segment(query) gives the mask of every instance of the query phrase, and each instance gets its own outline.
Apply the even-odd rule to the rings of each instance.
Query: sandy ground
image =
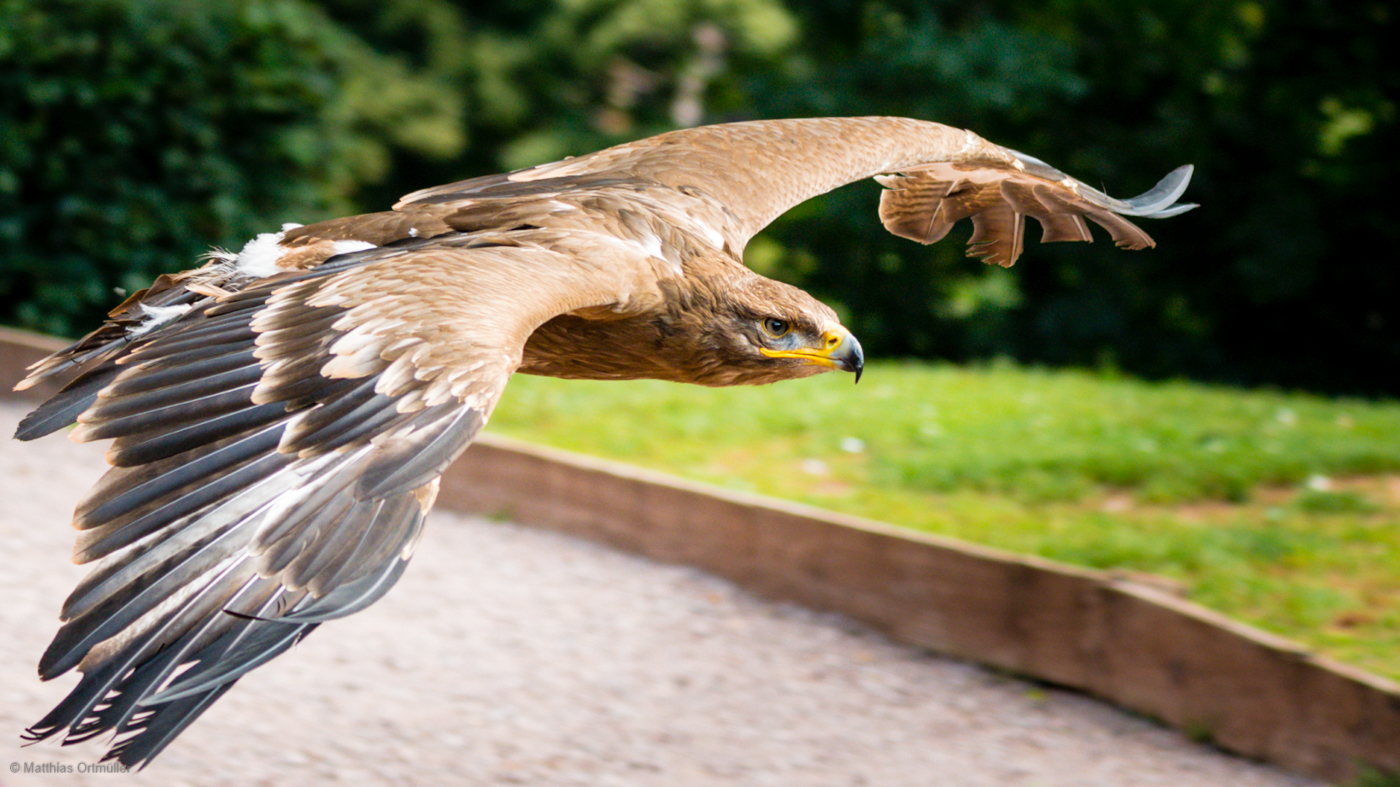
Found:
[[[143,772],[129,775],[78,772],[101,757],[99,744],[19,746],[18,733],[62,698],[75,675],[42,685],[34,674],[37,659],[57,627],[56,609],[84,570],[68,563],[73,532],[65,525],[76,499],[103,471],[99,447],[74,445],[59,435],[31,444],[0,444],[0,594],[0,785],[524,784],[533,785],[1187,785],[1307,785],[1309,781],[1191,743],[1179,734],[1082,696],[1044,688],[894,644],[845,620],[751,597],[728,583],[690,569],[656,564],[557,534],[437,512],[406,576],[388,597],[365,612],[323,627],[294,650],[248,676]],[[25,763],[73,768],[68,775],[24,774]],[[0,428],[8,437],[22,410],[2,404]]]

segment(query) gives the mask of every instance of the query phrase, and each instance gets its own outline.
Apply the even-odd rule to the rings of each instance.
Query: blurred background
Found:
[[[1382,675],[1400,678],[1400,235],[1392,193],[1399,169],[1394,5],[1378,1],[1112,0],[510,0],[0,0],[0,323],[66,336],[87,332],[111,306],[161,273],[191,267],[212,244],[232,248],[283,224],[388,208],[400,195],[424,187],[531,165],[684,126],[769,117],[890,114],[943,121],[1036,156],[1117,197],[1140,193],[1180,163],[1197,165],[1187,199],[1203,207],[1165,222],[1142,221],[1159,248],[1127,254],[1108,243],[1034,245],[1011,271],[964,258],[967,226],[930,248],[887,235],[877,219],[878,185],[860,183],[799,206],[750,243],[745,259],[755,270],[802,286],[838,309],[874,359],[860,387],[832,374],[786,386],[713,390],[648,382],[600,383],[516,378],[491,423],[500,433],[1059,561],[1148,578],[1201,603]]]
[[[1400,271],[1396,266],[1397,81],[1384,41],[1396,39],[1394,6],[1383,2],[1172,0],[1126,4],[1107,0],[908,2],[879,0],[524,0],[490,4],[455,0],[0,0],[0,322],[51,333],[83,333],[126,292],[145,286],[159,272],[189,267],[212,243],[232,247],[280,224],[385,208],[399,195],[428,185],[535,164],[682,126],[767,117],[886,114],[939,120],[1032,154],[1119,197],[1136,194],[1181,162],[1198,167],[1187,198],[1205,207],[1162,224],[1144,222],[1160,247],[1126,255],[1106,242],[1035,247],[1012,272],[966,260],[956,239],[928,249],[887,235],[875,218],[876,185],[855,185],[796,209],[750,246],[747,261],[760,271],[806,287],[841,310],[872,355],[961,361],[997,357],[1020,362],[1366,396],[1400,394]]]

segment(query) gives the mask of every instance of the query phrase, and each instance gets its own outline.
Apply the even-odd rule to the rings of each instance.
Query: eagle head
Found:
[[[859,342],[841,323],[832,309],[798,288],[751,273],[726,287],[706,318],[700,331],[700,356],[710,362],[707,377],[716,385],[762,384],[809,376],[836,369],[855,373],[857,382],[863,369],[864,356]]]

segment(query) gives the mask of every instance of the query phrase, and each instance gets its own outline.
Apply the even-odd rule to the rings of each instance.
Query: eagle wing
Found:
[[[193,301],[180,317],[113,350],[27,420],[19,435],[28,440],[78,420],[74,440],[112,439],[109,472],[77,507],[75,562],[100,561],[64,604],[62,628],[40,662],[44,680],[78,667],[84,677],[64,701],[26,733],[34,741],[62,733],[70,744],[113,730],[118,738],[106,757],[134,767],[150,760],[244,673],[284,651],[322,622],[360,610],[381,597],[402,574],[436,493],[438,477],[481,429],[520,357],[525,339],[537,325],[559,314],[616,303],[633,273],[616,253],[603,268],[544,243],[462,237],[339,256],[315,269],[255,280],[238,292]]]
[[[881,194],[880,219],[892,234],[928,245],[940,241],[957,221],[970,217],[974,229],[966,255],[1008,268],[1022,253],[1026,216],[1034,217],[1043,227],[1041,242],[1092,241],[1085,217],[1107,230],[1118,247],[1136,250],[1156,246],[1151,237],[1123,216],[1165,218],[1190,210],[1195,205],[1174,203],[1188,185],[1193,168],[1187,164],[1172,171],[1148,192],[1127,200],[1116,200],[1032,158],[1017,154],[1018,159],[1010,164],[995,162],[943,162],[906,167],[899,172],[875,176],[886,189]]]
[[[1084,218],[1104,227],[1118,246],[1137,250],[1155,245],[1148,235],[1123,217],[1167,218],[1196,206],[1176,203],[1190,181],[1191,166],[1176,168],[1150,191],[1125,201],[1112,198],[1032,157],[989,142],[968,131],[907,118],[868,117],[753,121],[679,130],[582,156],[522,170],[425,189],[404,197],[395,207],[396,211],[429,213],[451,206],[530,194],[551,193],[574,184],[652,183],[670,187],[673,224],[691,224],[738,257],[750,238],[783,212],[811,197],[871,176],[887,188],[880,202],[880,219],[891,233],[927,244],[942,239],[954,222],[970,217],[974,227],[967,254],[1009,267],[1021,253],[1026,215],[1043,224],[1042,242],[1092,240]]]

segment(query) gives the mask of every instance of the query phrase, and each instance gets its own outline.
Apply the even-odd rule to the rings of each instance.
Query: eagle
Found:
[[[419,190],[387,210],[259,234],[236,253],[214,249],[200,267],[160,277],[113,310],[97,330],[32,367],[20,390],[55,378],[68,384],[20,422],[16,438],[29,441],[71,425],[73,441],[112,440],[105,457],[112,467],[76,507],[74,562],[96,564],[61,607],[62,626],[38,665],[44,681],[76,669],[83,677],[61,703],[24,733],[33,742],[59,735],[67,745],[111,733],[104,759],[142,768],[244,674],[287,650],[324,622],[362,610],[384,595],[406,570],[443,472],[482,429],[513,373],[602,380],[650,378],[710,386],[769,383],[836,370],[862,374],[863,348],[829,308],[802,290],[757,274],[741,262],[746,242],[785,210],[813,196],[870,176],[883,185],[878,215],[889,232],[928,245],[963,218],[973,221],[968,256],[1008,267],[1020,257],[1027,215],[1043,226],[1042,241],[1090,241],[1087,218],[1127,249],[1150,248],[1153,239],[1123,217],[1168,217],[1195,207],[1178,203],[1193,170],[1181,166],[1136,199],[1116,200],[1030,156],[987,142],[972,132],[912,118],[868,117],[749,121],[680,130],[540,166]]]

